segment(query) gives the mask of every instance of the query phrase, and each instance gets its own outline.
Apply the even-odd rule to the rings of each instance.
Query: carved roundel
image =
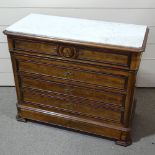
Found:
[[[76,48],[67,46],[59,46],[58,51],[58,55],[66,58],[76,58],[78,55],[78,50]]]

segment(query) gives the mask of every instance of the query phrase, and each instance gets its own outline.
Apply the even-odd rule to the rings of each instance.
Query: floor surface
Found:
[[[42,124],[31,122],[24,123],[16,121],[15,117],[16,115],[16,96],[14,87],[0,87],[0,155],[155,155],[155,89],[143,88],[139,88],[136,93],[137,103],[136,113],[133,124],[133,145],[126,147],[122,147],[117,145],[112,141],[105,139],[100,138],[75,132],[61,129],[49,126]]]

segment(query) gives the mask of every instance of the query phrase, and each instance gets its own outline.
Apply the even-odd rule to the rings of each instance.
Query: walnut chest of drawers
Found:
[[[145,48],[148,31],[148,27],[144,26],[88,20],[72,18],[43,15],[31,14],[18,22],[7,28],[4,32],[7,36],[8,40],[9,49],[11,57],[18,101],[17,106],[18,113],[16,118],[21,121],[32,120],[43,122],[101,136],[115,139],[117,144],[126,146],[131,144],[131,127],[135,104],[134,95],[136,76],[139,67],[141,55]]]

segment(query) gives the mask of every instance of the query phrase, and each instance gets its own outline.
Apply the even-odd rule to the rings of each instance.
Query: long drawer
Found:
[[[96,86],[99,87],[106,87],[120,89],[125,90],[127,86],[128,76],[126,75],[115,74],[117,73],[117,71],[113,71],[110,69],[97,69],[95,70],[94,68],[84,69],[86,68],[82,67],[81,68],[82,64],[77,64],[73,66],[70,66],[69,62],[67,67],[66,65],[64,65],[67,64],[67,62],[62,63],[63,61],[60,62],[53,59],[52,60],[48,59],[46,59],[42,60],[36,57],[37,58],[28,57],[24,57],[16,56],[17,62],[18,60],[18,65],[19,71],[25,71],[33,73],[38,73],[52,76],[52,78],[58,78],[63,80],[67,80],[84,83],[87,85],[87,84],[91,84]],[[121,74],[125,74],[127,73],[122,73],[121,71]]]
[[[67,111],[74,114],[75,113],[79,115],[87,116],[88,117],[97,119],[95,120],[107,121],[112,122],[121,123],[122,113],[123,112],[111,110],[110,109],[106,109],[103,107],[98,107],[97,108],[96,103],[91,103],[87,101],[82,101],[78,99],[74,98],[74,99],[69,97],[68,95],[60,95],[50,91],[47,91],[30,87],[23,87],[23,103],[35,104],[40,106],[40,108],[43,107],[47,107],[51,112],[53,108],[54,109],[58,109],[61,111]]]
[[[45,77],[47,76],[41,76],[37,77],[34,75],[33,74],[21,73],[20,76],[21,76],[22,86],[28,86],[28,87],[32,86],[32,87],[44,90],[47,90],[61,94],[71,95],[69,96],[77,97],[82,100],[89,100],[92,102],[97,102],[96,106],[100,107],[105,106],[111,108],[119,108],[123,106],[125,101],[125,95],[120,93],[116,93],[104,90],[94,89],[93,88],[76,85],[72,85],[69,83],[62,83],[56,80],[50,80]]]
[[[42,54],[46,54],[57,57],[67,58],[77,60],[79,60],[91,62],[101,63],[123,67],[129,68],[130,67],[130,63],[131,55],[129,52],[121,52],[116,50],[104,49],[97,49],[79,46],[76,46],[67,44],[63,44],[52,42],[42,42],[34,40],[25,40],[15,39],[14,42],[14,49],[16,50],[20,50],[32,52],[37,54],[42,53]]]

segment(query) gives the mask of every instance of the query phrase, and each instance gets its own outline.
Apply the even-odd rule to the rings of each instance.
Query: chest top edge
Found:
[[[96,20],[81,19],[77,18],[63,17],[46,15],[36,14],[31,14],[18,21],[14,24],[6,28],[5,34],[11,34],[24,36],[28,36],[36,38],[44,38],[50,40],[56,40],[66,42],[73,42],[79,44],[87,44],[91,46],[97,46],[115,48],[125,49],[138,52],[144,51],[144,47],[148,29],[147,26],[130,24],[119,23],[102,21]]]
[[[136,48],[120,46],[114,45],[104,44],[88,42],[83,42],[76,40],[70,40],[58,38],[49,38],[45,36],[42,36],[30,35],[22,33],[12,32],[5,30],[3,32],[8,38],[13,40],[16,39],[22,39],[27,40],[25,39],[31,40],[35,40],[39,42],[43,42],[52,43],[52,42],[56,43],[65,44],[69,44],[75,46],[80,46],[93,48],[106,49],[111,50],[115,50],[123,53],[127,52],[136,53],[140,53],[145,51],[147,40],[149,29],[147,29],[147,31],[145,35],[143,44],[141,48]]]

